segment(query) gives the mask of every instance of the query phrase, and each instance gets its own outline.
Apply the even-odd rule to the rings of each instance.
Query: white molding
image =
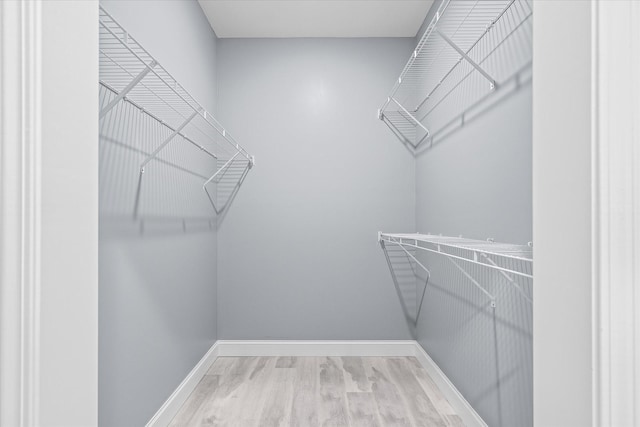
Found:
[[[413,356],[415,352],[415,341],[407,340],[355,341],[322,341],[286,340],[279,341],[263,340],[222,340],[217,342],[221,356],[382,356]]]
[[[196,365],[187,376],[148,422],[145,427],[161,427],[168,426],[179,410],[184,403],[219,355],[219,351],[218,342],[216,342]]]
[[[532,171],[534,264],[533,311],[533,419],[536,426],[591,426],[593,421],[592,364],[592,244],[592,151],[590,142],[592,137],[592,45],[592,1],[557,0],[553,1],[533,1],[533,116]]]
[[[640,4],[635,1],[620,1],[614,2],[599,0],[594,3],[594,34],[592,47],[595,59],[592,65],[594,73],[593,88],[594,119],[592,153],[594,159],[592,188],[594,201],[592,208],[594,237],[593,248],[593,321],[592,325],[593,345],[593,426],[640,426],[640,314],[640,293],[637,287],[640,282],[640,142],[640,85],[638,81],[640,69]]]
[[[591,412],[592,426],[596,427],[600,421],[601,406],[598,402],[600,395],[600,371],[598,367],[601,359],[599,355],[600,351],[599,345],[600,335],[598,330],[600,313],[600,296],[598,275],[600,266],[598,261],[599,255],[599,238],[598,187],[598,138],[597,134],[598,126],[598,52],[598,1],[593,1],[591,7],[591,67],[591,127],[590,132],[591,136],[590,147],[592,173],[591,174],[591,234],[592,238],[591,247],[591,311],[592,315],[591,334],[591,358],[592,362],[591,395]]]
[[[414,355],[428,374],[433,380],[453,408],[462,420],[465,426],[470,427],[487,427],[487,425],[481,417],[477,413],[470,404],[420,345],[416,342],[414,348],[415,352]]]
[[[39,425],[40,371],[40,309],[41,229],[40,224],[41,202],[41,101],[42,97],[41,78],[42,59],[41,44],[41,2],[0,2],[0,73],[0,134],[1,138],[0,179],[0,320],[2,327],[0,334],[0,377],[2,381],[0,388],[0,425],[27,426]]]
[[[93,55],[97,55],[97,34],[92,16],[97,17],[97,1],[75,2],[34,1],[0,1],[0,174],[0,345],[0,426],[25,427],[48,425],[95,425],[97,421],[97,151],[98,119],[86,105],[97,105],[97,92],[86,90],[95,87],[98,71]],[[86,189],[95,183],[95,211],[86,207],[93,202],[91,189],[79,192],[78,188]],[[94,235],[89,234],[87,224],[95,224]],[[82,185],[59,185],[75,181]],[[81,203],[65,203],[72,197],[73,202],[81,199]],[[91,152],[96,154],[91,157],[82,157]]]
[[[147,422],[146,427],[164,427],[168,426],[186,400],[214,362],[219,357],[274,356],[324,356],[405,357],[414,356],[432,378],[467,427],[488,427],[457,389],[417,342],[412,340],[368,341],[307,341],[283,340],[279,341],[265,340],[218,340],[186,377],[152,418]]]

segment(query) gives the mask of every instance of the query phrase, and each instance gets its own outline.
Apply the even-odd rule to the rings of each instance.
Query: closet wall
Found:
[[[496,292],[499,305],[494,312],[459,273],[453,274],[440,260],[428,260],[434,271],[416,327],[405,318],[384,256],[376,239],[376,231],[437,233],[523,244],[531,240],[531,70],[525,69],[453,125],[435,135],[429,146],[414,156],[375,116],[419,39],[217,39],[196,1],[166,1],[160,2],[103,0],[101,4],[241,142],[258,160],[229,209],[210,222],[189,222],[171,216],[142,223],[102,214],[100,220],[100,416],[101,426],[144,425],[217,339],[365,340],[370,339],[416,339],[490,426],[530,426],[532,418],[531,347],[531,306],[509,290]],[[111,148],[101,147],[101,176],[118,174],[109,165]],[[171,199],[158,202],[171,210]]]
[[[256,157],[257,163],[219,228],[219,338],[224,339],[410,339],[411,335],[392,284],[388,270],[376,238],[377,230],[413,230],[415,226],[415,160],[376,117],[376,111],[413,49],[414,39],[220,39],[218,48],[219,118]]]
[[[417,230],[427,232],[481,239],[494,236],[496,241],[525,244],[531,239],[531,85],[527,84],[460,131],[443,140],[417,161]],[[432,276],[425,299],[417,329],[417,340],[488,424],[494,426],[526,426],[532,424],[532,352],[531,305],[504,282],[495,287],[498,307],[492,309],[470,281],[440,258],[431,257]],[[480,269],[469,271],[480,282],[488,277]]]
[[[498,242],[526,244],[532,240],[532,107],[531,64],[518,71],[513,69],[513,78],[488,97],[475,108],[464,111],[451,111],[452,116],[463,114],[447,129],[435,134],[432,145],[416,155],[416,231],[485,240],[492,237]],[[417,340],[487,423],[492,426],[531,426],[533,421],[532,374],[532,305],[507,282],[498,280],[484,269],[466,265],[468,274],[487,285],[496,296],[498,306],[492,310],[487,300],[461,272],[445,257],[431,256],[422,258],[432,273],[416,331]],[[531,48],[531,37],[522,37],[517,44],[524,51]],[[419,280],[419,286],[424,286],[424,280]]]
[[[169,214],[180,207],[160,191],[146,201],[158,207],[159,216],[142,222],[111,215],[110,207],[118,205],[131,206],[132,200],[114,200],[111,195],[131,195],[131,183],[120,178],[132,170],[135,177],[140,162],[109,141],[101,140],[101,204],[99,261],[100,275],[100,350],[99,407],[100,425],[105,427],[143,425],[147,422],[216,340],[216,308],[217,250],[215,224],[182,218]],[[209,111],[216,112],[216,37],[196,1],[120,1],[104,0],[100,3]]]

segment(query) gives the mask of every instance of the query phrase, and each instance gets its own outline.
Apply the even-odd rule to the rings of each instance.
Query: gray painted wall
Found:
[[[377,230],[412,230],[415,226],[415,160],[376,117],[376,112],[413,49],[413,39],[269,39],[255,40],[221,39],[218,48],[218,78],[220,94],[220,119],[257,159],[257,165],[251,172],[219,229],[219,314],[218,330],[220,339],[409,339],[411,335],[395,293],[383,255],[376,239]]]
[[[146,225],[141,235],[139,225],[108,224],[101,217],[101,270],[100,405],[102,426],[145,422],[215,340],[217,331],[220,339],[408,339],[414,335],[490,425],[531,425],[531,354],[530,309],[508,291],[499,294],[503,302],[494,315],[461,279],[433,260],[434,276],[416,332],[406,322],[382,253],[376,241],[376,231],[426,231],[519,243],[531,241],[531,98],[530,75],[507,87],[499,98],[472,114],[463,126],[439,137],[433,147],[414,158],[374,115],[414,47],[414,39],[230,39],[217,41],[217,65],[214,61],[216,42],[196,3],[161,2],[150,9],[148,3],[104,1],[109,10],[207,107],[216,106],[214,82],[217,68],[219,119],[258,161],[227,213],[217,221],[220,248],[216,256],[216,236],[208,223],[186,228],[174,223]],[[166,31],[181,22],[181,31]],[[189,39],[178,45],[175,35]],[[194,60],[207,62],[194,68]]]
[[[434,137],[433,146],[417,154],[416,175],[416,231],[480,239],[493,238],[497,241],[524,244],[532,240],[532,95],[530,66],[518,73],[518,79],[508,80],[499,90],[467,114],[463,122],[459,122]],[[498,304],[495,310],[490,307],[486,298],[465,276],[443,257],[421,254],[421,259],[432,271],[416,333],[417,340],[489,425],[494,426],[533,426],[532,335],[532,306],[514,288],[486,269],[465,265],[466,271],[494,294]],[[528,295],[532,296],[531,281],[520,282]],[[451,111],[451,117],[463,111]],[[531,39],[523,36],[521,43]]]
[[[433,147],[424,151],[417,156],[417,231],[428,232],[479,239],[493,238],[497,241],[524,244],[532,240],[531,121],[531,81],[530,80],[483,114],[466,123],[464,127],[437,141]]]
[[[484,269],[465,266],[466,270],[494,294],[498,304],[494,311],[487,303],[487,299],[459,272],[440,256],[425,257],[432,274],[417,330],[418,341],[490,426],[532,426],[532,306],[509,285]],[[524,244],[532,240],[531,147],[531,84],[523,87],[479,118],[434,146],[417,159],[417,227],[418,231],[481,239],[492,237],[501,242]],[[530,297],[532,291],[530,282],[521,283]]]
[[[131,194],[134,188],[140,158],[101,138],[101,187],[99,265],[100,272],[99,317],[99,422],[101,426],[125,426],[144,425],[216,340],[216,262],[217,252],[215,224],[191,218],[202,213],[197,208],[181,205],[158,185],[146,201],[155,208],[156,220],[145,220],[143,226],[130,220]],[[210,112],[216,108],[216,38],[196,1],[119,1],[103,0],[102,5]],[[100,130],[121,136],[127,145],[139,140],[139,135],[133,138],[124,109],[120,128],[114,130],[103,122]],[[186,181],[177,180],[178,185],[187,185]],[[157,144],[150,135],[147,142]]]

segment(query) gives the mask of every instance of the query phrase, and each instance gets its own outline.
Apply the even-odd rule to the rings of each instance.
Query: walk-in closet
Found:
[[[0,426],[194,427],[198,426],[491,427],[637,426],[637,344],[639,296],[632,285],[637,278],[639,159],[633,118],[639,114],[640,7],[635,1],[449,0],[89,0],[81,2],[0,0],[0,317]]]
[[[103,426],[150,425],[289,425],[532,426],[532,96],[532,8],[530,1],[304,2],[120,2],[103,0],[99,18],[100,56],[100,421]]]

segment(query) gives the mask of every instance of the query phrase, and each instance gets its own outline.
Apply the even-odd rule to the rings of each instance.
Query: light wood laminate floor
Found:
[[[215,362],[171,423],[171,427],[212,426],[262,427],[279,426],[303,427],[324,426],[374,427],[379,426],[445,427],[450,426],[464,426],[440,391],[415,358],[411,357],[219,357]]]

